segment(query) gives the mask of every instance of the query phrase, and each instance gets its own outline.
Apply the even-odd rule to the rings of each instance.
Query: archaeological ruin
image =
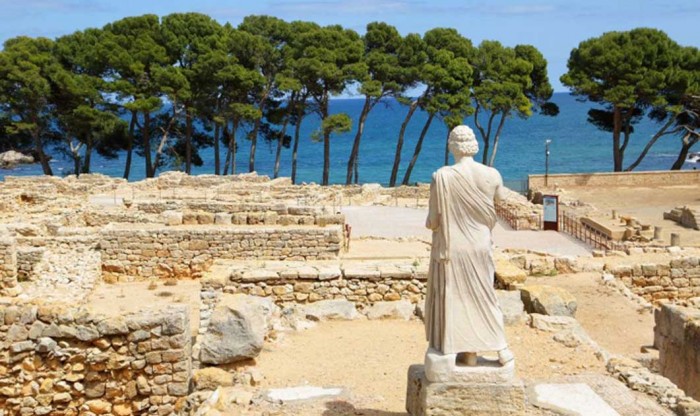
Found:
[[[292,185],[288,178],[271,179],[253,174],[224,176],[165,173],[154,179],[131,182],[99,175],[52,177],[6,177],[0,191],[0,415],[288,415],[403,414],[450,414],[443,400],[432,413],[405,398],[420,389],[413,365],[422,363],[426,345],[422,324],[430,261],[430,231],[423,228],[430,192],[428,186],[385,188],[378,185],[348,186]],[[612,209],[577,199],[574,179],[560,180],[560,189],[532,188],[542,194],[559,193],[562,208],[577,227],[541,232],[542,207],[513,192],[495,208],[500,221],[494,232],[496,293],[516,361],[513,370],[524,383],[515,407],[500,414],[544,415],[575,414],[577,404],[558,397],[587,397],[599,414],[638,415],[700,415],[700,387],[698,337],[700,301],[700,249],[690,228],[680,231],[660,214],[654,222],[627,205],[616,208],[616,221],[631,238],[603,238],[592,232],[591,218],[612,222]],[[680,233],[681,245],[671,245],[670,233]],[[303,359],[307,351],[318,363]],[[623,224],[621,217],[637,219]]]

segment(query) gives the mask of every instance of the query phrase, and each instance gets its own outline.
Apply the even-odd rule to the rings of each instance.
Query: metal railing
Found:
[[[616,241],[607,235],[581,222],[579,217],[577,217],[564,211],[560,213],[559,222],[559,231],[566,233],[579,240],[597,249],[612,250],[625,250],[624,244]]]
[[[497,217],[502,220],[509,225],[511,229],[516,230],[528,230],[532,229],[531,223],[533,218],[520,216],[516,214],[506,205],[497,203],[495,207]],[[541,229],[542,225],[541,220],[541,216],[537,216],[535,219],[537,229]],[[524,222],[528,225],[524,226],[521,226],[522,222]]]

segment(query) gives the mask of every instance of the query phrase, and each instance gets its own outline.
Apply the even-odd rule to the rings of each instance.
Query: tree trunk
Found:
[[[93,149],[93,143],[92,136],[89,136],[86,141],[86,146],[84,159],[82,168],[80,173],[89,174],[91,169],[91,157]]]
[[[494,144],[488,166],[494,166],[495,158],[497,153],[500,136],[504,125],[505,120],[508,114],[507,112],[503,112],[500,119],[499,124],[494,137]]]
[[[232,128],[232,131],[230,137],[229,146],[229,150],[231,155],[230,162],[231,171],[231,175],[236,175],[236,133],[238,126],[238,122],[234,121]]]
[[[667,122],[648,142],[643,150],[635,161],[624,170],[627,171],[631,171],[637,167],[645,157],[649,151],[659,138],[666,134],[667,129],[672,125],[676,118],[675,116],[670,118]]]
[[[404,141],[404,137],[407,126],[416,110],[418,107],[418,100],[411,102],[408,112],[401,126],[399,135],[396,147],[395,157],[391,173],[389,184],[390,187],[394,187],[396,184],[401,157],[401,154]]]
[[[356,184],[356,186],[359,182],[359,154],[358,154],[354,162],[354,184]]]
[[[220,132],[221,128],[219,124],[215,122],[214,139],[214,155],[215,171],[215,175],[220,175],[220,148],[219,144],[220,136]]]
[[[186,117],[185,142],[185,171],[187,174],[191,174],[192,150],[192,139],[193,127],[191,110],[188,106],[185,111]]]
[[[353,175],[353,169],[356,168],[356,160],[358,156],[360,143],[367,117],[372,107],[371,102],[371,97],[366,95],[364,103],[358,122],[358,128],[348,162],[347,166],[346,185],[350,185],[352,183]]]
[[[410,176],[417,160],[422,147],[422,144],[425,137],[435,114],[431,113],[428,118],[422,130],[418,141],[415,148],[413,156],[405,173],[402,183],[404,185],[409,185]]]
[[[249,160],[249,172],[253,172],[255,169],[255,155],[258,135],[261,122],[264,112],[265,102],[267,99],[271,86],[269,84],[262,98],[259,103],[258,107],[261,113],[260,117],[256,119],[253,130],[251,140],[251,146]]]
[[[297,162],[298,148],[300,136],[300,131],[301,125],[303,118],[303,108],[301,107],[297,112],[297,116],[295,130],[293,150],[292,157],[291,178],[292,184],[296,184]]]
[[[281,152],[283,145],[285,135],[289,119],[289,117],[286,117],[281,130],[280,131],[277,143],[275,158],[273,173],[273,178],[279,178],[279,173],[281,157]]]
[[[150,112],[144,112],[144,122],[142,134],[143,136],[143,144],[145,160],[146,170],[146,178],[153,178],[155,175],[155,170],[152,164],[152,159],[150,143]]]
[[[136,123],[137,113],[136,111],[131,111],[132,114],[130,122],[129,129],[127,137],[127,154],[125,164],[125,168],[123,178],[127,180],[129,179],[131,164],[132,161],[133,145],[134,132]]]
[[[621,108],[615,107],[613,111],[613,153],[614,171],[618,172],[622,170],[622,158],[620,150],[620,146],[621,122]]]
[[[692,146],[693,146],[698,142],[699,138],[698,136],[692,137],[692,133],[689,132],[683,137],[682,142],[682,146],[680,151],[678,157],[672,166],[670,170],[680,170],[684,164],[687,159],[688,154]]]
[[[32,129],[32,134],[35,146],[35,150],[39,158],[42,168],[44,174],[47,175],[52,176],[53,174],[51,167],[45,153],[44,154],[43,146],[38,129]]]
[[[327,129],[323,128],[324,161],[323,165],[322,184],[324,186],[329,184],[330,156],[330,133]],[[328,93],[326,92],[323,97],[321,105],[321,124],[327,119],[328,115]]]

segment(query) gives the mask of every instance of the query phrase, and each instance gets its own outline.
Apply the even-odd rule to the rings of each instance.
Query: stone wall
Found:
[[[640,296],[649,301],[684,299],[700,296],[700,257],[682,257],[668,262],[627,265],[606,266],[605,269],[616,278],[621,280],[633,293]]]
[[[173,305],[161,310],[145,310],[136,314],[109,317],[94,314],[87,309],[56,305],[0,305],[0,336],[4,341],[0,346],[0,407],[9,415],[45,415],[112,414],[117,415],[148,414],[169,415],[182,406],[188,393],[191,376],[191,341],[188,311],[186,305]]]
[[[215,259],[301,260],[332,259],[337,257],[343,242],[343,233],[340,226],[316,227],[242,227],[234,226],[130,227],[107,227],[101,234],[101,242],[103,278],[107,281],[144,279],[153,277],[166,278],[198,278],[209,268]]]
[[[700,401],[700,310],[665,304],[655,311],[655,332],[654,345],[660,351],[659,359],[660,373],[672,381],[688,395]]]
[[[21,290],[17,278],[17,250],[16,239],[9,237],[0,238],[0,294],[7,296],[16,296]]]
[[[700,170],[685,170],[681,171],[662,171],[628,172],[585,173],[577,174],[552,174],[548,175],[548,182],[549,186],[555,186],[564,188],[574,186],[651,186],[694,185],[700,183]],[[544,175],[528,175],[528,186],[531,190],[545,188],[544,183]]]
[[[278,266],[269,264],[266,269],[242,267],[227,274],[201,280],[201,316],[200,332],[208,327],[208,320],[222,293],[241,293],[270,298],[277,304],[288,302],[303,304],[332,299],[345,299],[355,303],[360,310],[376,302],[387,301],[407,300],[415,304],[424,299],[426,293],[427,265],[403,265],[384,264],[376,266],[330,265],[309,266],[301,263]]]

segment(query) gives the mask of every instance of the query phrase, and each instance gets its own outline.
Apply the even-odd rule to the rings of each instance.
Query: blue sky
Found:
[[[55,37],[89,27],[100,27],[107,23],[124,17],[152,13],[163,16],[170,13],[194,11],[208,14],[223,23],[228,21],[236,25],[248,14],[269,14],[288,20],[308,20],[323,24],[339,24],[363,33],[366,24],[373,21],[384,21],[397,27],[401,33],[422,33],[434,27],[453,27],[476,44],[485,39],[497,40],[507,45],[532,44],[544,54],[549,63],[550,80],[557,91],[565,91],[558,79],[566,70],[566,61],[570,52],[580,41],[614,30],[626,30],[637,27],[653,27],[663,30],[682,45],[700,46],[700,0],[655,1],[641,0],[597,0],[575,1],[570,0],[496,1],[365,0],[263,0],[245,1],[123,0],[119,1],[87,0],[0,0],[0,42],[19,35]]]

